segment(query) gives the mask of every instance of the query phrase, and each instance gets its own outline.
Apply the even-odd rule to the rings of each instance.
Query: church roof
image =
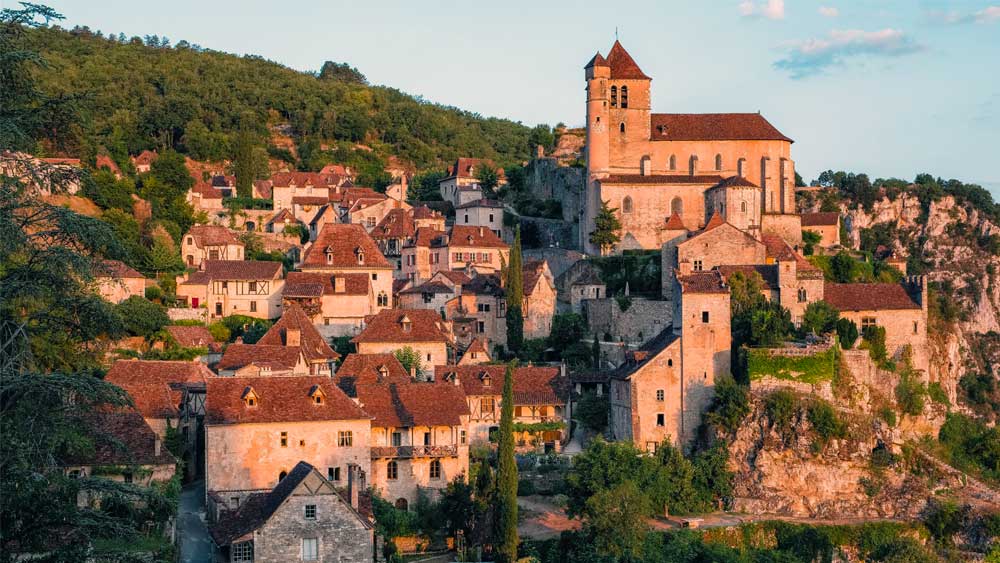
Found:
[[[600,52],[597,52],[593,58],[587,63],[584,68],[589,68],[597,66],[608,66],[607,60],[602,56]]]
[[[736,175],[724,179],[714,187],[721,187],[725,188],[730,187],[739,187],[758,188],[760,187],[742,176]]]
[[[707,231],[722,225],[726,223],[725,219],[721,215],[720,213],[716,212],[712,216],[706,225],[703,231]]]
[[[718,175],[698,175],[678,174],[662,175],[664,174],[653,175],[631,174],[612,174],[606,177],[597,179],[602,184],[653,184],[657,185],[666,184],[702,184],[715,185],[722,181],[722,177]]]
[[[616,40],[607,57],[607,63],[611,70],[611,79],[643,79],[650,80],[650,77],[644,74],[634,60],[625,49],[618,40]]]
[[[658,141],[740,140],[772,140],[793,142],[793,140],[783,134],[758,113],[679,114],[651,114],[651,140]]]
[[[687,230],[687,228],[684,224],[680,216],[676,213],[672,213],[668,218],[664,227],[664,229],[669,230]]]

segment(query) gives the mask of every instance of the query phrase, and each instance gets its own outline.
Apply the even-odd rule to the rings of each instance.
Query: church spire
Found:
[[[637,64],[617,39],[610,51],[606,60],[611,69],[611,79],[643,79],[650,80],[650,77],[644,74]]]

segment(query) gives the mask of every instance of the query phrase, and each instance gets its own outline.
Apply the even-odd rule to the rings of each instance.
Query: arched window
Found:
[[[618,103],[618,91],[617,86],[611,86],[611,107],[617,107]]]
[[[623,199],[622,206],[622,212],[626,214],[631,214],[633,210],[633,202],[631,197],[627,196]]]
[[[680,197],[674,197],[671,202],[671,212],[679,217],[683,215],[683,202]]]
[[[690,175],[694,176],[696,174],[698,165],[698,159],[697,155],[692,155],[689,160],[689,171]]]
[[[621,133],[625,133],[626,130],[624,121],[623,123],[622,121],[620,124],[620,131]]]
[[[628,108],[628,90],[627,86],[622,86],[621,91],[621,108]]]
[[[669,161],[668,166],[669,170],[674,171],[676,170],[676,156],[672,154],[669,158]]]
[[[798,302],[803,303],[807,301],[807,293],[806,289],[802,288],[798,289]]]
[[[279,479],[278,477],[279,482],[283,480],[287,475],[287,472],[285,471],[281,471],[279,474]]]
[[[396,461],[389,461],[387,465],[387,480],[398,480],[398,466]]]
[[[747,209],[747,205],[745,201],[744,201],[742,202],[741,203],[741,212],[746,213]]]
[[[715,157],[715,170],[720,171],[722,170],[722,155],[718,153]]]
[[[388,307],[388,296],[384,292],[380,292],[377,298],[377,306],[382,307]]]
[[[395,502],[395,508],[404,511],[408,510],[408,501],[404,498],[398,498]]]
[[[739,158],[737,164],[737,175],[742,177],[744,174],[744,167],[746,159],[744,158]]]
[[[429,470],[431,479],[441,479],[441,461],[436,459],[431,461]]]
[[[250,232],[255,231],[255,223],[251,221],[247,221],[245,224],[246,231]]]

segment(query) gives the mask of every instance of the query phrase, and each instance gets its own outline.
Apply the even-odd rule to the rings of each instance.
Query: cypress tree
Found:
[[[523,264],[521,246],[520,226],[518,225],[515,231],[515,238],[510,253],[509,262],[507,266],[506,286],[507,311],[506,316],[508,348],[515,353],[519,352],[523,345]]]
[[[252,198],[253,181],[255,177],[255,169],[254,156],[255,140],[253,135],[248,129],[242,128],[236,136],[234,144],[233,169],[236,180],[236,191],[238,196],[242,198]]]
[[[513,409],[514,411],[513,398],[514,362],[508,363],[505,374],[501,410],[501,417],[499,431],[498,464],[496,505],[497,509],[497,549],[501,563],[514,563],[517,559],[518,536],[517,531],[517,498],[518,472],[514,454]]]

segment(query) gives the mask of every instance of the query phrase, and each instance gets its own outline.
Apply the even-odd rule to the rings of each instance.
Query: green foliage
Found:
[[[514,306],[509,303],[506,312],[507,334],[507,345],[511,352],[521,356],[527,354],[525,359],[529,358],[532,351],[525,346],[527,342],[523,336],[523,317],[520,306]],[[544,341],[539,340],[538,343],[544,345]]]
[[[589,233],[589,242],[600,249],[602,255],[621,240],[620,232],[622,227],[621,223],[616,213],[618,209],[609,207],[607,201],[602,201],[600,210],[595,218],[595,229]]]
[[[996,379],[993,375],[983,372],[971,372],[964,375],[959,382],[959,386],[963,393],[966,402],[975,410],[984,414],[993,413],[1000,413],[1000,399],[997,395]]]
[[[511,248],[505,274],[507,305],[506,317],[508,348],[515,353],[520,352],[523,344],[523,318],[522,305],[524,301],[523,284],[523,266],[521,246],[521,234],[519,225],[515,230],[514,242]]]
[[[570,312],[557,314],[553,316],[550,334],[547,340],[547,345],[552,348],[558,351],[565,351],[575,344],[580,344],[584,337],[586,329],[586,322],[580,314]],[[591,356],[590,350],[586,356]]]
[[[232,332],[222,321],[218,321],[210,324],[207,328],[215,341],[220,342],[231,342]]]
[[[923,519],[924,524],[930,532],[936,543],[945,547],[950,547],[954,545],[953,537],[965,528],[965,521],[968,515],[968,507],[960,507],[956,502],[935,500],[931,502],[925,511]]]
[[[253,181],[265,177],[268,173],[267,153],[263,146],[250,129],[243,128],[236,134],[233,146],[233,155],[232,170],[236,178],[236,193],[239,198],[252,198]]]
[[[873,186],[867,175],[828,170],[820,174],[818,179],[821,186],[828,187],[834,187],[852,201],[855,207],[860,206],[867,212],[871,212],[879,192],[877,188]]]
[[[608,423],[609,405],[607,397],[603,395],[599,396],[594,393],[588,393],[581,396],[577,403],[574,412],[576,418],[583,427],[593,432],[601,432],[606,428]]]
[[[839,313],[835,308],[825,301],[820,300],[808,304],[804,312],[801,325],[802,332],[810,332],[820,335],[828,334],[837,328],[837,324],[840,318]]]
[[[786,341],[794,329],[791,320],[790,312],[775,301],[765,301],[751,311],[749,320],[750,330],[750,336],[748,344],[752,346],[763,346],[770,347],[777,346]]]
[[[791,429],[794,417],[798,407],[796,396],[791,391],[785,390],[776,390],[767,396],[765,400],[765,410],[772,426],[777,429],[783,434],[787,434]]]
[[[814,254],[814,247],[821,242],[822,236],[818,232],[810,230],[804,229],[800,232],[802,233],[803,249],[803,254],[807,256]]]
[[[809,421],[819,438],[818,443],[820,447],[824,446],[830,439],[840,439],[847,436],[847,424],[839,416],[834,408],[828,402],[817,399],[807,408],[807,416]]]
[[[164,307],[139,296],[132,296],[116,306],[116,312],[121,317],[127,332],[132,335],[150,338],[170,322]]]
[[[981,422],[962,414],[948,413],[945,424],[941,427],[938,438],[947,462],[960,469],[980,473],[987,479],[1000,480],[1000,428],[988,427]]]
[[[268,331],[272,324],[270,321],[242,315],[231,315],[222,319],[222,324],[230,331],[230,339],[242,338],[245,344],[254,344]],[[212,331],[211,325],[208,330]]]
[[[863,328],[862,334],[863,340],[861,347],[869,350],[869,354],[874,361],[880,365],[884,365],[888,359],[888,355],[885,342],[886,338],[886,332],[884,327],[872,325]]]
[[[773,354],[767,349],[747,349],[748,371],[751,380],[761,379],[766,376],[812,384],[834,380],[837,363],[837,350],[835,345],[827,350],[808,355],[792,356]]]
[[[629,480],[618,484],[611,488],[599,491],[587,500],[586,505],[587,516],[585,531],[592,536],[597,552],[617,558],[631,559],[639,556],[648,526],[647,522],[650,512],[650,502],[644,491],[639,488],[634,481]]]
[[[513,385],[515,363],[507,364],[505,372],[501,408],[501,416],[499,429],[498,467],[496,503],[498,519],[497,542],[497,550],[501,563],[514,563],[517,559],[518,536],[517,529],[517,494],[518,472],[514,454],[515,443],[513,414],[514,406],[514,396]]]
[[[420,374],[423,370],[420,353],[409,346],[405,346],[394,351],[393,354],[396,358],[403,366],[408,373],[415,373]]]
[[[631,294],[641,294],[659,297],[661,290],[660,280],[661,272],[661,254],[658,250],[653,252],[639,251],[627,251],[622,254],[599,257],[588,257],[588,261],[599,269],[601,281],[607,285],[607,295],[615,295],[620,297],[619,305],[620,309],[627,303],[623,310],[631,306],[631,300],[624,297],[625,289],[627,285]]]
[[[731,375],[721,375],[716,381],[715,392],[712,407],[705,413],[704,420],[708,423],[731,434],[735,432],[742,421],[750,412],[749,397],[749,391],[747,387],[736,382]]]
[[[901,374],[900,380],[895,389],[896,400],[902,413],[914,416],[920,415],[923,411],[927,394],[927,388],[914,374],[908,373]]]
[[[388,539],[414,534],[416,529],[415,522],[415,514],[405,510],[398,509],[391,503],[383,499],[377,494],[372,494],[372,507],[376,522],[376,527],[379,535]]]
[[[131,179],[127,178],[118,179],[109,171],[102,169],[85,176],[83,180],[82,193],[103,209],[119,209],[127,212],[131,211],[133,204],[132,195],[135,191],[135,184]]]
[[[846,318],[842,318],[837,321],[836,325],[837,337],[840,344],[843,349],[851,349],[859,336],[857,325],[851,320]]]

